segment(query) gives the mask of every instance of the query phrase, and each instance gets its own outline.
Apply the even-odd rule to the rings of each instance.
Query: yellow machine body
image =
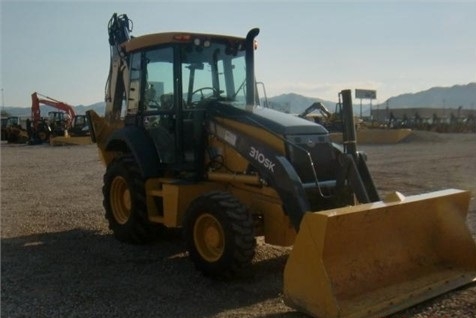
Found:
[[[283,203],[275,189],[262,184],[258,176],[232,174],[223,169],[208,173],[208,181],[190,184],[184,184],[173,178],[151,178],[146,183],[148,220],[170,227],[181,227],[183,218],[191,202],[201,194],[216,190],[223,190],[231,193],[247,206],[257,221],[254,234],[264,237],[267,243],[280,246],[294,245],[284,272],[284,296],[287,305],[317,317],[377,317],[393,313],[473,281],[476,277],[476,245],[465,223],[470,197],[470,192],[458,190],[447,190],[426,194],[404,197],[398,193],[384,201],[315,212],[306,213],[297,234],[283,208]],[[244,171],[249,162],[228,144],[211,135],[208,143],[222,153],[226,165],[236,171]],[[284,151],[279,139],[261,134],[259,129],[228,120],[218,121],[226,127],[261,138],[267,138],[277,151]],[[115,129],[101,117],[92,116],[92,123],[101,136]],[[115,156],[100,146],[101,142],[97,136],[102,156],[107,164]],[[163,212],[156,204],[155,197],[162,198]]]
[[[208,181],[190,184],[180,182],[176,179],[165,177],[148,179],[146,183],[147,207],[149,220],[154,223],[158,223],[173,228],[182,226],[183,217],[191,202],[201,194],[216,190],[224,190],[230,192],[246,205],[257,220],[255,231],[257,236],[264,236],[266,243],[281,246],[291,246],[294,242],[296,233],[288,217],[283,210],[282,202],[277,192],[271,187],[263,185],[258,176],[232,174],[223,168],[207,174]],[[91,124],[96,132],[96,140],[101,157],[106,166],[119,154],[107,150],[105,144],[110,133],[123,126],[122,121],[117,121],[111,124],[102,117],[91,111]],[[224,156],[224,166],[235,171],[244,171],[249,162],[227,143],[211,135],[208,143]],[[282,140],[255,127],[224,119],[219,121],[222,125],[244,132],[249,135],[260,139],[264,138],[273,145],[276,150],[284,152],[284,146]],[[156,204],[154,197],[162,198],[163,209]]]
[[[306,214],[284,272],[284,289],[285,301],[288,305],[317,317],[381,317],[398,311],[476,280],[476,245],[465,223],[470,197],[470,192],[455,190],[446,190],[437,192],[407,197],[399,196],[396,202],[378,202]]]
[[[331,142],[328,131],[318,124],[255,104],[254,39],[259,30],[253,28],[244,39],[211,35],[172,33],[129,38],[129,21],[127,17],[114,14],[110,22],[111,66],[106,93],[106,113],[103,118],[88,110],[92,141],[96,142],[105,165],[103,203],[110,228],[119,240],[135,244],[150,242],[158,230],[157,223],[170,228],[182,228],[189,256],[196,268],[208,276],[240,274],[249,269],[254,255],[255,236],[264,236],[266,243],[283,246],[293,246],[284,273],[284,296],[286,304],[310,315],[325,318],[350,317],[378,317],[395,312],[473,281],[476,276],[476,245],[465,223],[470,197],[467,191],[449,190],[407,197],[396,193],[381,202],[365,162],[365,155],[357,152],[350,90],[342,91],[345,140],[342,147]],[[174,75],[163,79],[174,92],[175,107],[150,105],[145,96],[147,88],[136,86],[147,80],[146,62],[155,58],[168,46],[171,51],[164,55]],[[169,133],[156,117],[178,121],[172,132],[177,139],[168,139]],[[205,71],[211,86],[194,86],[195,72]],[[205,66],[210,60],[214,61],[223,54],[220,65]],[[126,117],[121,120],[123,98],[127,102]],[[168,159],[166,148],[171,148],[178,159]],[[186,72],[190,74],[185,81],[175,78]],[[203,96],[203,89],[214,92],[210,97]],[[198,91],[202,93],[201,99],[191,102]],[[224,85],[217,79],[228,74]],[[158,54],[144,57],[155,50]],[[183,64],[177,62],[188,55]],[[237,65],[230,62],[239,57]]]
[[[283,209],[283,203],[274,188],[262,184],[258,176],[232,174],[223,169],[209,173],[207,182],[184,184],[173,178],[153,178],[146,181],[147,205],[149,221],[171,227],[181,227],[183,218],[191,202],[201,194],[216,190],[228,191],[248,207],[256,220],[255,235],[264,237],[267,243],[280,246],[294,245],[284,272],[284,289],[285,301],[289,306],[317,317],[377,317],[398,311],[475,280],[476,274],[476,245],[465,223],[470,197],[470,192],[458,190],[446,190],[427,194],[405,197],[399,194],[391,196],[384,201],[322,211],[305,213],[298,235]],[[225,165],[236,171],[244,171],[249,162],[228,144],[210,135],[209,143],[223,155]],[[266,138],[277,151],[284,151],[279,139],[261,134],[259,129],[228,120],[221,120],[220,124],[259,138]],[[96,131],[105,133],[114,129],[101,117],[92,116]],[[112,160],[114,154],[100,147],[105,162]],[[163,203],[162,213],[156,204],[155,197],[161,198]]]

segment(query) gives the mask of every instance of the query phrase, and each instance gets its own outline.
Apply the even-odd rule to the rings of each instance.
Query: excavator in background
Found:
[[[343,133],[344,127],[342,105],[340,102],[336,104],[334,113],[332,113],[320,102],[315,102],[298,115],[299,117],[308,119],[324,126],[330,132],[330,139],[334,142],[339,143],[343,143]],[[396,129],[373,127],[368,126],[361,118],[354,116],[354,122],[356,130],[356,140],[362,144],[392,144],[397,143],[403,140],[411,134],[411,129],[400,128]],[[315,112],[319,110],[319,114]]]
[[[96,142],[106,168],[103,180],[103,205],[109,227],[118,240],[134,244],[152,242],[166,228],[181,228],[191,261],[199,271],[210,277],[246,276],[251,272],[257,236],[263,236],[266,243],[283,246],[293,246],[284,270],[284,300],[290,307],[317,317],[379,317],[395,312],[474,281],[476,276],[476,245],[465,222],[471,195],[469,191],[450,189],[408,197],[396,192],[381,200],[366,164],[366,156],[357,150],[353,119],[351,90],[344,90],[339,93],[343,113],[344,141],[342,145],[331,142],[328,132],[322,125],[261,106],[257,95],[254,69],[257,29],[251,29],[245,37],[179,32],[162,33],[131,37],[131,23],[127,16],[113,14],[108,27],[111,52],[110,68],[106,90],[106,110],[104,116],[88,110],[92,141]]]
[[[298,115],[299,117],[311,120],[323,126],[330,132],[343,132],[342,106],[340,103],[336,103],[335,112],[331,113],[321,102],[315,102],[307,108],[300,114]],[[314,112],[319,111],[320,116]]]
[[[88,118],[84,115],[77,115],[73,106],[44,95],[34,92],[31,96],[32,101],[31,112],[31,126],[29,130],[30,144],[49,142],[54,145],[67,143],[72,144],[85,144],[90,143]],[[39,104],[43,104],[59,110],[60,111],[52,111],[48,112],[48,118],[42,118]]]

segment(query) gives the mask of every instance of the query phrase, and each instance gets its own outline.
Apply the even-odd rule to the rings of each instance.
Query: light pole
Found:
[[[4,111],[4,106],[5,108],[4,101],[4,88],[1,88],[2,98],[2,109],[1,107],[2,114]]]

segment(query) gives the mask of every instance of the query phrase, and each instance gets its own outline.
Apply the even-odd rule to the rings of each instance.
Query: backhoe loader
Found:
[[[469,191],[452,189],[406,197],[396,192],[381,201],[366,164],[366,155],[357,151],[352,114],[351,90],[344,90],[338,95],[343,106],[345,142],[341,145],[331,143],[327,130],[321,125],[259,105],[254,70],[254,57],[259,29],[251,29],[245,37],[179,32],[162,33],[131,37],[131,23],[127,16],[114,14],[108,25],[111,60],[106,92],[106,108],[104,116],[88,111],[92,138],[106,167],[103,188],[105,216],[114,235],[120,241],[136,244],[152,242],[166,228],[182,229],[189,257],[197,269],[207,276],[218,278],[247,275],[251,272],[257,236],[263,236],[266,243],[282,246],[293,246],[284,271],[284,302],[293,308],[316,317],[377,317],[392,313],[473,281],[476,276],[476,246],[465,223],[470,197]]]

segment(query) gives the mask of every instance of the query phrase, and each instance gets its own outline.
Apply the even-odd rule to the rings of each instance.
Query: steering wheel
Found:
[[[155,109],[159,109],[160,105],[159,105],[158,101],[154,100],[149,100],[147,103],[148,108]]]
[[[212,87],[202,87],[192,92],[191,96],[193,101],[193,96],[198,93],[202,94],[201,95],[201,100],[203,100],[205,96],[204,95],[203,91],[207,90],[211,90],[213,96],[218,96],[219,94],[218,90]]]

